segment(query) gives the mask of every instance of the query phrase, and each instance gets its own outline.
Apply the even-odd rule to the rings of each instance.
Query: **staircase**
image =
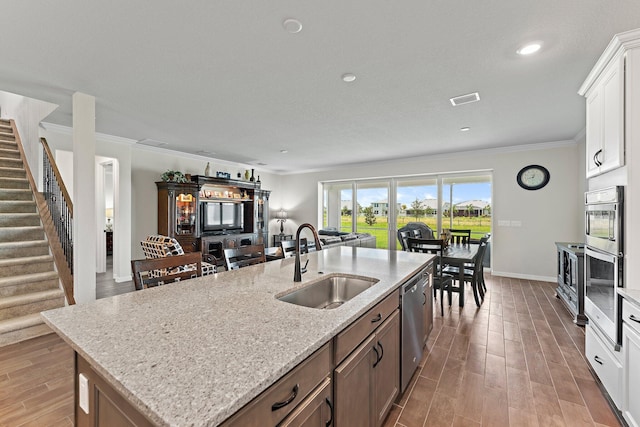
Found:
[[[51,329],[42,322],[39,312],[65,305],[64,293],[60,288],[58,275],[54,267],[53,261],[32,193],[15,139],[10,122],[0,119],[0,346],[6,345],[49,333]]]

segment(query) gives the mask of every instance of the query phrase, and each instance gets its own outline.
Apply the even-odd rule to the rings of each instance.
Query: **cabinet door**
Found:
[[[296,408],[278,427],[327,427],[333,425],[333,406],[331,390],[331,382],[330,378],[326,378],[316,389],[315,391],[302,402]]]
[[[599,172],[602,173],[616,168],[624,164],[624,147],[623,132],[624,120],[623,116],[624,88],[623,80],[624,74],[623,70],[624,59],[622,58],[617,61],[612,63],[603,76],[602,87],[603,104],[602,105],[603,112],[602,135],[602,154],[597,158],[601,163]]]
[[[601,94],[601,87],[599,86],[594,88],[592,93],[587,97],[586,104],[586,176],[590,177],[599,173],[598,161],[596,157],[601,154],[602,141],[603,137],[603,97]]]
[[[628,326],[623,323],[623,342],[624,360],[623,391],[623,413],[624,417],[630,426],[640,426],[640,364],[637,363],[640,358],[640,336]]]
[[[335,417],[337,426],[362,427],[372,427],[374,418],[373,397],[374,384],[373,377],[373,364],[378,360],[373,349],[375,342],[375,334],[372,334],[341,364],[335,370],[335,388],[334,392],[335,404]]]
[[[374,369],[374,388],[376,417],[375,422],[375,426],[380,426],[384,421],[386,416],[399,392],[399,382],[400,378],[399,365],[399,332],[399,310],[396,310],[383,324],[376,333],[376,341],[375,343],[380,351],[380,355]]]

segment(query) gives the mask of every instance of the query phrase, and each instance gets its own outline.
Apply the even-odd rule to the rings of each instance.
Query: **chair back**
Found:
[[[135,289],[139,290],[159,285],[188,279],[202,276],[202,257],[200,252],[193,252],[188,254],[150,259],[132,260],[131,265]]]
[[[406,240],[408,237],[429,239],[433,239],[434,235],[432,229],[424,223],[418,222],[411,222],[408,223],[397,231],[397,236],[400,243],[404,251],[408,251],[408,248]]]
[[[224,249],[225,262],[227,270],[232,270],[260,263],[266,262],[266,256],[263,243],[258,245],[250,245]]]
[[[146,239],[141,242],[142,249],[147,259],[161,258],[169,256],[181,255],[185,254],[184,250],[176,239],[167,236],[159,235],[151,235],[146,237]]]
[[[438,267],[434,269],[434,276],[442,276],[442,255],[446,244],[443,240],[437,239],[429,239],[407,238],[408,252],[417,252],[433,254],[437,256],[436,262]]]
[[[471,235],[471,229],[449,229],[448,232],[449,236],[449,240],[451,244],[465,244],[465,245],[470,243]]]
[[[488,244],[489,237],[485,236],[480,239],[480,244],[476,260],[474,264],[474,274],[479,275],[483,275],[483,264],[484,258]]]

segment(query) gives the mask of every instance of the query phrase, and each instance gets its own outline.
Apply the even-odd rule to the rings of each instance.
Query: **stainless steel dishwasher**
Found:
[[[402,312],[401,335],[401,392],[404,392],[412,377],[422,358],[423,352],[424,329],[425,325],[424,318],[424,282],[428,280],[428,276],[421,272],[402,285],[400,295]]]

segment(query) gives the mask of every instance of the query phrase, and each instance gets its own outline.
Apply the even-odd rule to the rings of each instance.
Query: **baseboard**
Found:
[[[114,279],[116,283],[120,283],[130,281],[132,281],[132,275],[128,275],[126,276],[114,277]]]
[[[494,276],[513,278],[528,280],[548,282],[557,283],[557,277],[540,276],[523,274],[514,273],[510,272],[505,272],[493,271],[490,273]]]

